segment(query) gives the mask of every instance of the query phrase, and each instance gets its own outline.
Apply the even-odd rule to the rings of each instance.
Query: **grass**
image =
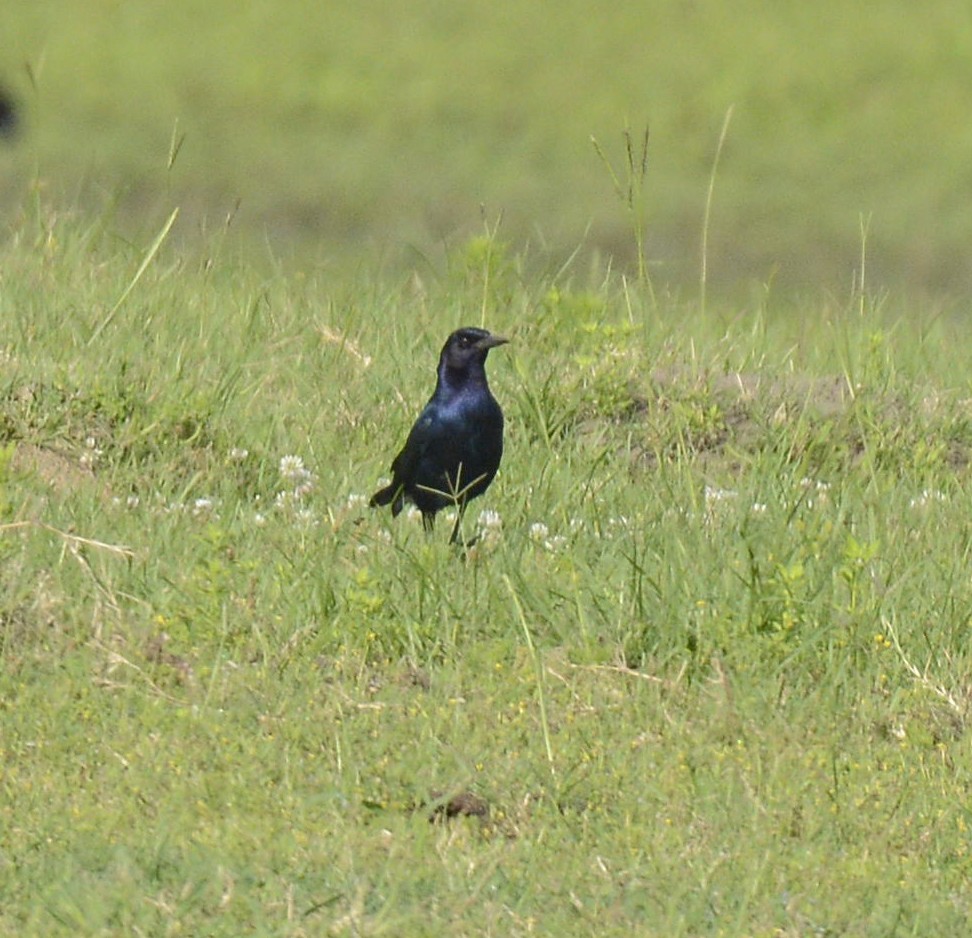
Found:
[[[457,247],[442,278],[334,277],[255,267],[212,235],[197,251],[162,243],[120,241],[109,221],[34,207],[13,224],[0,246],[0,508],[0,697],[4,729],[0,751],[0,932],[8,934],[400,934],[914,935],[966,933],[970,918],[968,531],[972,415],[959,318],[863,294],[799,305],[764,294],[737,308],[707,298],[705,311],[583,264],[546,275],[491,233]],[[369,511],[364,504],[429,390],[436,351],[451,327],[482,317],[514,342],[490,357],[491,382],[509,417],[503,472],[466,521],[484,532],[465,560],[413,518]]]
[[[593,19],[583,5],[416,3],[394,12],[370,3],[325,14],[307,4],[103,5],[23,4],[7,18],[0,77],[23,105],[22,137],[0,150],[7,214],[0,254],[0,935],[247,934],[951,935],[969,932],[970,890],[969,474],[972,416],[962,313],[946,296],[968,285],[965,123],[970,17],[958,4],[853,11],[833,4],[616,4]],[[444,335],[470,322],[514,337],[490,358],[490,378],[509,420],[503,471],[465,521],[479,543],[463,558],[409,514],[394,519],[365,507],[423,400]]]
[[[651,127],[650,172],[644,191],[645,253],[655,280],[695,288],[703,218],[708,215],[709,291],[737,292],[740,283],[768,281],[815,295],[823,287],[845,295],[857,262],[860,218],[871,219],[873,281],[915,295],[961,294],[969,288],[969,102],[972,20],[965,4],[944,0],[930,10],[900,2],[851,7],[833,0],[809,6],[796,2],[619,2],[591,17],[589,4],[524,2],[448,4],[442,0],[390,4],[371,1],[325,11],[307,0],[251,4],[244,12],[230,2],[115,5],[46,0],[9,9],[0,54],[0,79],[24,105],[23,136],[17,147],[0,149],[5,208],[18,205],[22,188],[38,184],[54,203],[115,208],[118,229],[143,244],[177,203],[183,212],[172,235],[198,246],[232,214],[231,239],[277,257],[295,254],[303,263],[353,269],[364,251],[397,271],[425,261],[435,270],[479,228],[481,204],[509,242],[563,258],[576,249],[637,269],[632,238],[589,140],[593,135],[616,165],[624,159],[621,129]],[[710,208],[705,196],[722,123],[733,108]]]

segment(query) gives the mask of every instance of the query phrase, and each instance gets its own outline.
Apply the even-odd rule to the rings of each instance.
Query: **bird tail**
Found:
[[[403,502],[402,493],[402,486],[393,482],[392,483],[373,494],[369,502],[369,507],[380,507],[392,504],[393,515],[397,515],[401,510]]]

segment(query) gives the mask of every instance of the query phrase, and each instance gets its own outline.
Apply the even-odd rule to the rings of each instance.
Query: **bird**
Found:
[[[15,101],[11,95],[4,89],[0,86],[0,138],[5,138],[11,140],[15,137],[18,127],[18,109]]]
[[[490,349],[508,343],[508,339],[477,327],[464,327],[452,332],[443,346],[438,363],[435,389],[411,430],[403,447],[391,464],[392,481],[371,496],[370,507],[391,506],[393,518],[400,513],[406,501],[415,505],[421,513],[425,530],[432,532],[436,513],[446,507],[457,506],[458,513],[449,543],[457,542],[463,515],[468,501],[484,493],[494,478],[501,462],[503,447],[504,414],[488,385],[484,364]]]

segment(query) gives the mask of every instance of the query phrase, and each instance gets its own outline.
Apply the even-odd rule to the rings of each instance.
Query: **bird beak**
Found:
[[[505,337],[492,334],[482,339],[476,344],[476,348],[483,350],[487,350],[507,343],[511,340]]]

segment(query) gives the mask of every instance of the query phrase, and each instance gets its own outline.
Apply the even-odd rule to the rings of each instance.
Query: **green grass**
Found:
[[[0,932],[13,935],[254,934],[964,935],[970,924],[969,533],[972,414],[960,319],[856,293],[839,300],[785,305],[766,293],[744,306],[678,304],[610,273],[537,273],[500,239],[476,238],[449,255],[448,275],[425,282],[359,273],[353,280],[253,266],[211,234],[198,251],[164,245],[146,265],[156,231],[131,244],[118,238],[110,221],[34,210],[10,228],[0,248],[0,511],[0,786]],[[465,559],[414,521],[363,507],[430,388],[435,357],[445,333],[480,316],[514,341],[490,357],[491,382],[508,415],[508,447],[499,479],[469,513],[470,532],[486,507],[501,517]],[[486,802],[490,814],[428,822],[434,811],[466,791]],[[311,479],[280,464],[299,455]]]
[[[972,918],[969,533],[972,413],[963,316],[948,294],[967,288],[969,11],[959,5],[623,4],[596,12],[578,3],[360,5],[323,12],[315,4],[82,4],[22,3],[5,18],[0,80],[24,102],[23,135],[0,151],[6,219],[0,254],[0,934],[31,935],[966,935]],[[503,471],[465,521],[480,541],[463,558],[417,522],[364,507],[428,392],[444,335],[471,322],[514,337],[490,358],[490,379],[509,421]],[[646,168],[639,147],[646,122],[651,130]]]
[[[178,203],[184,210],[175,235],[199,244],[232,213],[231,237],[260,251],[343,268],[358,263],[363,250],[396,269],[424,261],[439,271],[447,253],[479,230],[481,204],[509,241],[565,256],[577,248],[634,268],[633,239],[589,140],[593,135],[616,163],[622,155],[621,129],[651,127],[650,172],[644,195],[647,258],[658,283],[696,285],[707,184],[724,116],[734,108],[714,194],[708,247],[711,286],[736,292],[741,283],[769,281],[816,294],[822,286],[846,294],[858,265],[861,219],[868,221],[872,280],[920,294],[961,293],[969,288],[969,90],[972,86],[972,17],[965,2],[848,4],[837,2],[617,2],[593,14],[588,3],[490,2],[357,3],[323,9],[309,0],[269,3],[100,3],[40,0],[6,10],[0,76],[24,101],[24,135],[18,147],[0,151],[5,207],[16,206],[21,188],[39,185],[56,203],[115,206],[121,230],[141,239]]]

